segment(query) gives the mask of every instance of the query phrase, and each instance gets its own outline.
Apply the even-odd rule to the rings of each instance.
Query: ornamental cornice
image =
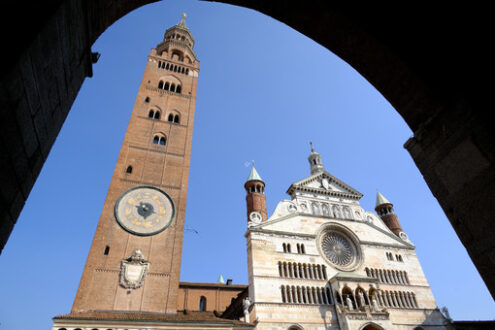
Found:
[[[307,187],[303,186],[297,186],[295,187],[291,187],[287,192],[287,193],[292,196],[293,191],[299,191],[303,192],[316,193],[321,195],[325,195],[337,197],[342,197],[351,199],[355,200],[359,200],[362,196],[357,196],[351,193],[342,192],[325,190],[320,188]]]
[[[360,192],[343,182],[326,171],[316,174],[304,179],[298,181],[294,183],[288,188],[287,192],[290,196],[295,190],[302,191],[315,192],[320,194],[336,196],[341,197],[347,197],[358,200],[363,196]],[[351,191],[347,193],[343,192],[339,192],[318,188],[314,188],[303,186],[309,183],[314,182],[323,177],[325,177],[331,180],[331,182],[343,189]]]
[[[308,240],[315,239],[316,236],[311,234],[297,233],[282,231],[270,230],[259,228],[249,228],[246,234],[247,236],[251,233],[261,234],[262,236],[275,237],[275,236],[280,237],[284,237],[291,238],[296,237],[306,239]]]
[[[170,64],[181,66],[182,66],[189,69],[190,70],[199,72],[199,68],[196,67],[192,64],[187,64],[183,62],[178,62],[171,60],[167,58],[164,58],[158,55],[149,55],[149,58],[151,58],[155,60],[156,61],[168,62]]]

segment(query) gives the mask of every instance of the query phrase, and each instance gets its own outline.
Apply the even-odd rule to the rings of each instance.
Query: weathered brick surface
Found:
[[[172,72],[158,68],[158,62],[165,59],[171,61],[171,51],[157,54],[153,49],[147,61],[141,85],[139,89],[109,189],[72,310],[74,312],[97,309],[112,310],[128,310],[152,312],[173,313],[177,312],[177,299],[179,280],[183,230],[185,214],[196,88],[199,62],[195,61],[189,64],[179,61],[172,62],[189,68],[189,75]],[[162,189],[172,198],[176,209],[175,219],[167,229],[153,236],[136,236],[124,230],[117,224],[114,214],[114,206],[119,197],[127,190],[140,185],[149,185]],[[137,289],[129,290],[120,286],[119,280],[121,260],[130,256],[135,249],[140,249],[150,264],[143,286]],[[182,94],[155,89],[160,80],[168,76],[173,76],[182,85]],[[168,122],[167,117],[172,112],[181,114],[181,123]],[[161,110],[160,119],[149,118],[149,109]],[[152,143],[155,135],[166,137],[166,145]],[[103,255],[106,245],[110,248],[109,255]],[[132,173],[125,172],[130,164],[133,168]],[[150,101],[144,102],[148,96]]]

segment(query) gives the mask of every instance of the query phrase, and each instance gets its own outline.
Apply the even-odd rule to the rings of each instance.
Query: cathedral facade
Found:
[[[54,317],[54,330],[208,329],[445,329],[449,323],[439,311],[415,253],[414,246],[402,230],[392,204],[378,193],[376,214],[362,209],[359,203],[362,194],[325,171],[319,154],[313,150],[309,157],[311,176],[292,184],[288,191],[291,199],[279,203],[272,215],[268,216],[264,191],[266,185],[254,168],[245,183],[248,221],[247,238],[249,281],[248,285],[233,285],[230,280],[213,283],[180,282],[180,269],[199,62],[193,49],[194,39],[185,22],[184,16],[178,24],[166,30],[163,40],[150,52],[130,120],[74,302],[70,313]]]
[[[287,191],[291,199],[280,201],[271,216],[267,218],[264,194],[265,184],[254,167],[246,183],[248,220],[247,241],[249,278],[250,320],[256,320],[256,329],[447,329],[448,321],[439,310],[415,252],[415,246],[403,232],[392,204],[382,194],[377,193],[375,213],[364,210],[359,203],[362,194],[326,171],[319,154],[313,150],[308,158],[311,175],[291,185]]]

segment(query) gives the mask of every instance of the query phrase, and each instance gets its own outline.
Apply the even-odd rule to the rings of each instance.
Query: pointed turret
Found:
[[[308,158],[308,160],[310,164],[311,175],[317,174],[325,171],[324,167],[322,163],[321,156],[319,153],[315,152],[312,142],[310,142],[311,148],[311,153]]]
[[[387,226],[394,234],[398,236],[403,230],[399,222],[397,215],[394,213],[393,204],[386,199],[379,191],[377,194],[375,210],[380,217]]]
[[[168,53],[168,56],[181,62],[185,62],[185,64],[191,64],[196,59],[196,55],[193,50],[194,44],[194,39],[190,31],[187,27],[185,22],[186,14],[183,12],[180,22],[176,25],[166,30],[163,41],[156,47],[157,53],[159,56],[164,52]]]
[[[266,198],[264,194],[265,184],[256,170],[253,163],[251,171],[247,180],[244,185],[247,194],[246,196],[247,210],[248,222],[258,222],[267,220],[266,202]]]

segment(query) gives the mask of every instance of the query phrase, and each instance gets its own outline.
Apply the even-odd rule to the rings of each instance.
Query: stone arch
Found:
[[[377,324],[373,322],[368,322],[364,324],[358,329],[361,330],[385,330],[384,328]]]
[[[495,174],[494,158],[495,149],[491,143],[494,134],[483,110],[489,102],[488,86],[474,86],[469,82],[482,80],[486,63],[485,57],[475,58],[484,51],[472,51],[471,36],[485,33],[475,25],[458,26],[456,17],[473,11],[473,7],[466,6],[454,15],[442,15],[433,8],[416,6],[405,13],[396,12],[390,15],[391,8],[385,5],[364,6],[336,5],[321,3],[307,8],[301,0],[282,7],[265,2],[255,2],[224,0],[228,4],[241,5],[260,12],[284,23],[329,49],[363,75],[394,106],[415,134],[406,145],[427,183],[450,219],[483,278],[487,283],[491,293],[495,296],[495,266],[488,256],[493,253],[493,249],[478,254],[479,246],[490,239],[491,230],[479,231],[475,229],[491,223],[487,215],[494,213],[494,193],[489,180],[478,180],[482,176],[492,178]],[[42,91],[57,85],[57,81],[69,81],[68,90],[78,91],[84,79],[67,79],[81,75],[92,75],[92,61],[94,57],[89,48],[107,28],[129,12],[152,1],[134,1],[124,3],[103,1],[79,8],[80,2],[58,2],[52,6],[30,6],[24,10],[4,11],[15,21],[29,21],[30,16],[42,17],[47,24],[39,24],[21,36],[14,35],[6,37],[5,43],[11,45],[11,51],[2,65],[10,73],[1,77],[3,82],[13,81],[13,77],[22,77],[21,67],[26,67],[29,61],[43,63],[43,53],[26,56],[35,43],[50,44],[52,49],[63,49],[64,40],[75,40],[80,36],[85,44],[68,50],[62,62],[71,63],[70,58],[81,58],[81,67],[70,66],[44,79],[36,89]],[[11,202],[26,185],[28,192],[34,183],[33,177],[20,173],[18,177],[26,179],[7,191],[12,191]],[[451,161],[449,167],[439,172],[436,165],[448,160],[449,153],[428,152],[438,149],[447,151],[445,145],[457,152],[459,162]],[[64,120],[58,120],[46,126],[48,150],[55,139]],[[75,93],[59,93],[62,98],[60,111],[65,117],[75,97]],[[14,116],[2,124],[6,127],[27,127],[32,118],[22,119]],[[8,111],[15,114],[21,99],[26,101],[29,97],[16,95],[8,95]],[[449,32],[443,36],[449,42],[437,43],[433,32],[438,26],[447,27]],[[60,21],[75,22],[74,28],[60,32],[56,27]],[[464,190],[458,188],[460,184],[475,193],[465,197],[462,205],[457,202]],[[425,55],[415,44],[418,39],[431,50]],[[465,166],[463,159],[475,160],[483,167]],[[49,58],[47,68],[32,68],[48,71],[59,62]],[[21,208],[5,220],[15,224]],[[39,171],[27,168],[22,170],[36,178]],[[15,131],[7,140],[23,141]],[[462,179],[453,179],[459,171],[465,173]],[[87,24],[78,24],[80,17],[86,17]],[[447,74],[453,67],[458,68],[455,75]],[[33,128],[33,140],[41,140]],[[7,234],[2,236],[0,247],[6,242]],[[15,158],[5,149],[6,159]],[[383,27],[383,21],[395,29]],[[47,109],[46,113],[56,113],[54,109]],[[320,22],[324,22],[326,28],[322,31]],[[463,205],[476,205],[468,210]],[[463,125],[467,117],[471,125]],[[314,17],[309,24],[305,17]],[[422,20],[421,27],[413,23]],[[13,229],[5,227],[8,234]],[[41,70],[34,74],[41,77]],[[58,33],[66,33],[63,38]]]
[[[352,310],[353,309],[356,309],[357,307],[354,295],[352,290],[347,286],[343,288],[341,294],[343,302],[344,306],[345,304],[350,310],[351,308],[351,306],[347,305],[349,304],[348,297],[352,306]]]

